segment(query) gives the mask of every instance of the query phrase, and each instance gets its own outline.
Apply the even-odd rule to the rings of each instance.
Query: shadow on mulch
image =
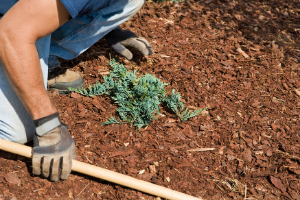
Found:
[[[299,41],[300,29],[299,23],[300,16],[297,9],[299,9],[300,5],[298,1],[287,0],[273,0],[275,1],[264,0],[260,1],[252,0],[245,2],[236,1],[234,2],[226,0],[215,2],[217,1],[207,0],[209,1],[200,2],[198,3],[206,6],[209,11],[213,9],[217,12],[210,14],[208,18],[214,28],[219,29],[226,29],[228,34],[233,34],[238,33],[247,40],[260,45],[266,45],[267,48],[271,48],[270,41],[274,41],[282,47],[289,55],[296,57],[300,61]]]
[[[32,163],[30,158],[28,158],[14,154],[10,153],[11,152],[1,151],[0,149],[1,158],[3,158],[7,160],[20,161],[24,162],[26,165],[27,170],[32,177],[38,177],[32,174]],[[127,187],[118,185],[114,183],[106,181],[107,180],[102,180],[98,178],[80,173],[72,171],[71,174],[75,175],[76,176],[81,177],[87,180],[100,183],[106,185],[110,185],[114,187],[117,186],[121,187],[125,189],[125,188],[130,189]],[[39,178],[49,180],[47,181],[51,182],[50,180],[46,178],[41,175],[42,176],[38,176]]]

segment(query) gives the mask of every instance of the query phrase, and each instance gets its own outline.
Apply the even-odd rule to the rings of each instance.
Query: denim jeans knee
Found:
[[[51,39],[50,56],[56,56],[67,60],[72,59],[76,57],[85,51],[94,44],[100,39],[108,33],[129,19],[137,13],[142,7],[145,1],[146,0],[110,0],[105,7],[88,15],[79,16],[66,22],[63,26],[58,29],[51,35]]]

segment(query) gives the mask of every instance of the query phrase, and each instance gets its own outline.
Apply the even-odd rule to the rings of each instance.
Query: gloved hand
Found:
[[[75,151],[75,143],[70,134],[68,130],[66,125],[61,123],[57,113],[46,117],[35,121],[36,127],[36,135],[34,139],[34,146],[32,158],[33,174],[38,175],[42,174],[44,177],[48,178],[52,181],[57,181],[60,179],[67,179],[71,171],[72,165],[72,160],[76,158]]]
[[[123,30],[119,27],[113,30],[105,36],[108,46],[114,49],[115,51],[123,56],[129,60],[131,60],[133,56],[132,53],[125,47],[131,47],[135,48],[141,52],[144,56],[146,56],[154,54],[154,52],[148,41],[144,38],[143,37],[139,37],[134,33],[128,30]]]

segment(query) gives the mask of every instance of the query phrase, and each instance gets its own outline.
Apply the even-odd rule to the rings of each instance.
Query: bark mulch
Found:
[[[62,120],[67,124],[76,144],[77,160],[124,174],[188,194],[206,199],[300,199],[299,189],[300,167],[299,123],[300,93],[299,63],[300,59],[299,38],[300,2],[296,0],[251,1],[214,0],[188,1],[176,3],[167,2],[163,3],[147,2],[140,12],[123,26],[148,39],[155,51],[155,55],[145,58],[136,54],[131,62],[120,57],[120,62],[141,75],[149,73],[170,84],[166,88],[169,93],[173,88],[182,94],[182,101],[192,109],[209,106],[208,111],[183,123],[173,113],[163,108],[158,120],[154,120],[150,125],[139,130],[126,124],[100,125],[112,116],[117,117],[116,106],[108,96],[86,97],[73,93],[62,96],[55,92],[48,92],[60,111]],[[150,195],[108,182],[73,172],[67,180],[54,183],[42,178],[32,176],[30,159],[1,151],[0,164],[0,199],[160,199]],[[110,68],[107,62],[110,58],[110,51],[104,40],[100,40],[86,52],[74,60],[62,62],[62,66],[69,67],[81,73],[88,85],[103,80],[102,76],[109,73]],[[213,148],[213,150],[198,151],[202,148]]]

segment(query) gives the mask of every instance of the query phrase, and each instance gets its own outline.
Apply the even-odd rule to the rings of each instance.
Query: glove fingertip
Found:
[[[51,166],[53,161],[52,159],[47,157],[48,156],[44,156],[43,158],[42,167],[42,175],[47,178],[49,177],[50,173],[50,166]]]
[[[125,49],[121,52],[119,53],[127,59],[127,60],[131,60],[133,58],[133,54],[127,49]]]
[[[61,177],[59,177],[63,180],[67,179],[69,176],[71,172],[72,166],[72,158],[71,158],[72,156],[68,157],[63,157],[64,161],[63,159],[62,166]]]
[[[59,177],[57,176],[51,176],[50,179],[52,182],[55,182],[59,180]]]
[[[153,55],[154,53],[153,49],[150,47],[149,50],[149,55]]]
[[[32,173],[35,175],[41,175],[41,158],[38,156],[33,156],[32,159]]]
[[[154,53],[152,48],[151,47],[147,47],[144,51],[142,51],[143,56],[147,57],[149,55],[153,55]]]
[[[65,180],[69,177],[70,173],[69,171],[62,171],[61,178],[63,180]]]
[[[50,166],[51,171],[50,174],[50,180],[54,182],[59,180],[59,175],[61,166],[61,162],[59,161],[62,159],[56,159],[55,161],[53,158]]]

